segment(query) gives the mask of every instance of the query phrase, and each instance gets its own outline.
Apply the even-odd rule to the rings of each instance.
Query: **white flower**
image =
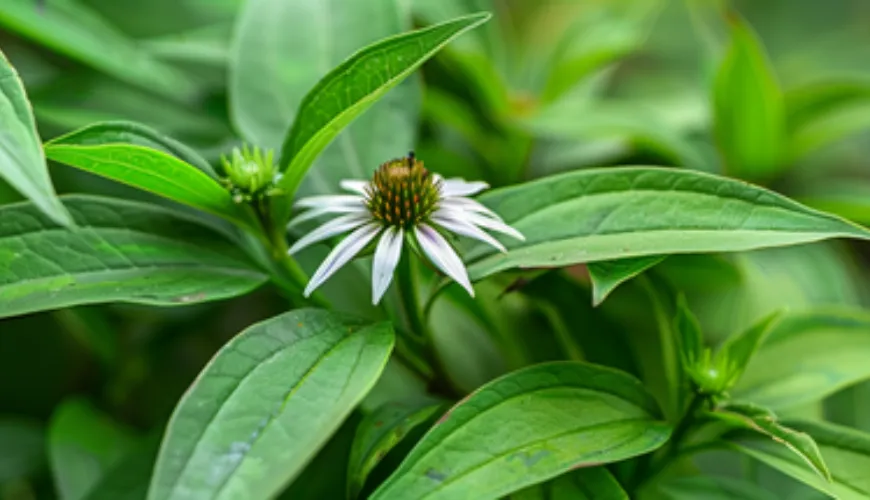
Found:
[[[498,232],[522,240],[522,234],[504,223],[500,217],[478,202],[468,197],[489,188],[484,182],[467,182],[461,179],[444,179],[428,172],[412,153],[408,157],[384,163],[376,172],[371,181],[347,180],[341,182],[341,187],[354,194],[313,196],[299,200],[295,207],[305,210],[288,224],[288,229],[301,223],[325,215],[339,215],[302,237],[288,251],[293,254],[311,245],[346,232],[351,232],[329,254],[311,278],[304,292],[306,297],[376,239],[380,237],[374,252],[372,287],[372,302],[377,305],[388,288],[401,257],[404,237],[414,237],[418,247],[435,266],[461,285],[473,296],[474,292],[463,262],[439,230],[444,230],[485,242],[504,252],[505,246],[482,229]]]

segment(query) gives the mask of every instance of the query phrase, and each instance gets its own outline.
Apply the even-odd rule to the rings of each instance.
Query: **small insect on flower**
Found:
[[[324,215],[340,215],[297,240],[288,252],[293,254],[313,244],[346,232],[351,231],[331,252],[313,275],[305,290],[306,297],[380,235],[374,254],[372,286],[372,302],[377,305],[388,288],[400,259],[404,239],[413,237],[416,245],[435,266],[466,289],[473,297],[474,293],[465,267],[459,256],[440,231],[447,231],[486,242],[504,253],[506,247],[482,229],[498,232],[520,240],[525,239],[520,233],[503,222],[499,216],[478,202],[468,197],[489,188],[485,182],[467,182],[461,179],[445,179],[428,171],[411,152],[407,157],[390,161],[380,166],[371,181],[347,180],[341,182],[341,187],[354,194],[313,196],[299,200],[295,207],[306,210],[287,224],[289,228]]]

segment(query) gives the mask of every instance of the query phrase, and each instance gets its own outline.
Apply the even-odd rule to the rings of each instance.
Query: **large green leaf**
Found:
[[[478,280],[497,272],[516,267],[552,267],[633,257],[682,253],[724,252],[790,245],[840,237],[870,239],[870,232],[837,217],[810,209],[781,195],[740,181],[687,170],[650,167],[621,167],[576,171],[486,193],[480,200],[498,213],[525,236],[525,242],[508,242],[509,252],[501,254],[478,247],[468,255],[474,262],[468,267],[472,278]]]
[[[194,91],[192,84],[175,69],[153,58],[145,51],[136,46],[135,42],[118,31],[82,2],[73,0],[55,0],[40,8],[36,0],[4,0],[0,5],[0,26],[30,39],[52,50],[97,69],[128,83],[170,97],[190,97]]]
[[[49,159],[144,190],[225,218],[238,224],[253,227],[250,217],[233,200],[229,191],[206,173],[181,159],[151,147],[134,144],[118,143],[116,134],[112,132],[105,135],[93,133],[93,129],[86,129],[53,140],[45,145],[45,154]]]
[[[79,228],[66,230],[55,225],[30,204],[22,203],[0,207],[0,297],[0,317],[10,316],[82,304],[117,301],[161,305],[179,305],[230,297],[246,293],[264,282],[267,278],[230,243],[213,230],[163,209],[150,205],[97,197],[76,195],[62,198]]]
[[[870,497],[870,477],[867,473],[870,468],[870,435],[848,428],[820,422],[788,421],[784,423],[790,428],[807,434],[814,439],[831,471],[832,482],[827,482],[809,467],[805,461],[780,444],[768,439],[745,434],[739,434],[731,437],[730,442],[736,449],[800,481],[841,500],[862,500]]]
[[[23,195],[32,201],[45,213],[57,222],[66,225],[72,223],[69,215],[57,198],[48,171],[30,104],[25,93],[24,87],[15,70],[9,63],[4,54],[0,51],[0,179],[4,179]]]
[[[670,428],[658,419],[659,411],[654,400],[636,379],[620,371],[578,362],[555,362],[534,366],[508,374],[484,386],[452,408],[421,440],[395,472],[372,496],[373,500],[397,498],[434,499],[473,498],[484,499],[497,498],[536,483],[550,479],[573,468],[618,461],[652,451],[669,439]]]
[[[136,445],[136,439],[129,429],[124,428],[84,400],[74,399],[62,403],[53,415],[49,430],[48,449],[55,483],[61,497],[70,500],[83,499],[110,469],[122,461],[125,456]]]
[[[196,167],[214,178],[218,177],[212,166],[198,153],[188,146],[161,133],[143,124],[126,121],[108,121],[88,125],[67,135],[52,140],[49,144],[61,144],[85,146],[96,146],[108,144],[130,144],[160,150]]]
[[[441,406],[430,401],[422,401],[411,403],[390,402],[381,406],[365,417],[357,429],[352,448],[348,468],[348,486],[350,498],[356,498],[362,489],[369,474],[391,449],[397,445],[409,432],[434,416]]]
[[[274,149],[279,148],[307,92],[327,73],[362,47],[410,28],[410,20],[396,0],[375,0],[356,2],[289,0],[253,0],[245,3],[236,32],[230,68],[230,99],[232,117],[242,135],[251,142]],[[340,180],[350,178],[367,179],[378,165],[413,148],[415,142],[417,117],[420,98],[419,79],[406,79],[337,136],[318,158],[300,187],[306,194],[338,191]]]
[[[629,497],[620,484],[605,467],[594,467],[590,468],[582,468],[559,477],[549,482],[533,486],[510,495],[510,500],[629,500]]]
[[[742,178],[768,180],[787,165],[785,154],[785,116],[783,96],[760,42],[746,23],[734,15],[731,20],[731,41],[715,79],[713,94],[713,103],[715,134],[729,172]]]
[[[280,164],[285,173],[279,185],[289,194],[295,193],[304,176],[320,152],[355,118],[361,114],[450,41],[488,20],[491,15],[482,13],[464,17],[426,28],[385,39],[364,48],[332,70],[307,94],[283,143]]]
[[[271,498],[297,475],[375,383],[392,350],[394,338],[389,324],[373,325],[325,311],[303,309],[289,312],[248,328],[223,347],[206,367],[178,405],[168,425],[149,492],[149,499]]]
[[[732,392],[734,399],[753,402],[778,410],[794,407],[820,400],[847,386],[870,378],[870,315],[858,310],[831,310],[810,312],[787,316],[771,333],[749,364],[745,373]]]

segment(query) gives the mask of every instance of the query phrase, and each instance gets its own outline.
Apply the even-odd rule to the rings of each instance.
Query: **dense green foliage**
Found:
[[[0,0],[0,500],[360,499],[385,500],[541,499],[870,498],[870,230],[870,80],[865,2],[678,0]],[[315,217],[337,214],[332,229],[316,229]]]

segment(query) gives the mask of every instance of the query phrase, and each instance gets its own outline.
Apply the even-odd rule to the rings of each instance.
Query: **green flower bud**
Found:
[[[249,149],[246,145],[241,148],[234,148],[229,157],[222,157],[222,166],[226,176],[224,182],[233,194],[235,202],[249,201],[255,197],[271,194],[269,189],[273,188],[277,170],[273,162],[274,155],[271,150],[263,151],[256,147]]]
[[[725,394],[737,381],[739,377],[739,372],[734,365],[721,352],[714,356],[710,348],[705,348],[699,357],[691,361],[686,371],[697,392],[707,396],[719,396]]]

